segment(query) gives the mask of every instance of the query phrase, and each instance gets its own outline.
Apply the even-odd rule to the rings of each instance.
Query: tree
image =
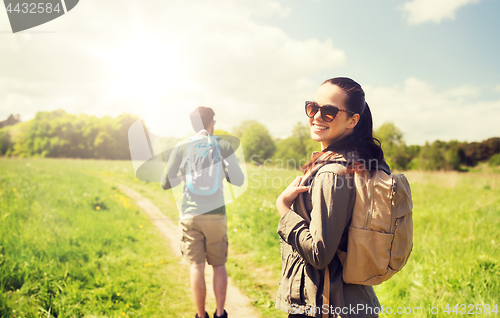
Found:
[[[0,128],[0,155],[5,155],[7,152],[12,146],[11,138],[10,137],[9,130],[5,128]]]
[[[459,147],[460,143],[458,141],[454,140],[447,143],[445,143],[444,152],[444,160],[445,158],[444,169],[447,170],[457,170],[457,171],[461,170],[460,163],[460,158],[458,152]]]
[[[233,130],[233,135],[236,137],[241,139],[242,136],[246,129],[253,124],[261,124],[257,122],[259,121],[253,120],[246,120],[242,122],[241,122],[239,126],[235,127]]]
[[[379,139],[383,150],[385,159],[391,168],[403,170],[407,169],[408,164],[411,160],[411,157],[408,151],[405,143],[403,137],[403,133],[392,123],[385,123],[375,131],[375,137]]]
[[[488,164],[491,167],[495,167],[500,166],[500,153],[498,153],[494,155],[489,159]]]
[[[213,135],[218,136],[226,135],[230,135],[230,133],[224,130],[219,129],[215,129]]]
[[[26,156],[55,157],[85,158],[120,159],[130,159],[130,152],[128,146],[128,130],[131,124],[139,118],[128,114],[123,114],[114,119],[108,116],[101,118],[85,115],[75,115],[67,113],[62,109],[50,112],[38,112],[32,120],[9,127],[12,147],[7,151],[9,155]]]
[[[10,156],[11,155],[22,157],[27,157],[28,155],[27,138],[27,134],[30,128],[32,120],[26,122],[22,122],[15,125],[9,127],[9,133],[11,138],[12,146],[7,152],[6,155]]]
[[[307,125],[301,124],[299,121],[294,128],[292,132],[292,137],[298,141],[297,148],[300,155],[301,159],[305,158],[310,157],[312,152],[320,150],[320,144],[312,139],[310,129]]]
[[[293,129],[291,137],[277,141],[277,149],[274,158],[287,162],[287,167],[290,167],[289,162],[294,162],[293,167],[297,169],[306,163],[311,157],[312,152],[319,150],[320,145],[311,138],[310,131],[308,126],[298,122]]]
[[[409,166],[413,169],[430,170],[460,170],[460,158],[458,149],[461,144],[457,141],[446,142],[437,140],[430,144],[427,142],[421,149],[417,157],[413,160]]]
[[[487,139],[489,140],[484,141],[488,149],[488,157],[490,158],[494,155],[500,153],[500,138],[496,137],[492,138]]]
[[[235,129],[235,135],[240,138],[241,144],[246,160],[254,163],[261,164],[267,159],[272,157],[276,150],[276,146],[266,127],[256,121],[245,121],[240,126]]]

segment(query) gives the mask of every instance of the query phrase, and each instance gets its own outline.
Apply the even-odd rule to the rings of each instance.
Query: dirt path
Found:
[[[165,216],[151,201],[132,189],[123,185],[118,185],[119,190],[132,199],[149,217],[152,222],[170,243],[173,252],[180,258],[180,233],[179,226],[173,223],[171,219]],[[231,277],[229,276],[226,300],[226,309],[228,316],[233,317],[258,318],[253,308],[250,304],[250,299],[245,295],[236,287],[232,283]],[[213,272],[207,263],[205,277],[207,288],[207,310],[211,317],[215,309],[215,300],[213,292]],[[195,311],[193,304],[193,314]]]

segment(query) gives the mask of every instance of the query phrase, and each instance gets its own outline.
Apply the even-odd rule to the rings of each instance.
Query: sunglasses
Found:
[[[339,112],[345,112],[353,114],[357,114],[356,113],[351,111],[340,109],[338,107],[330,105],[319,106],[316,102],[309,101],[305,101],[305,108],[306,114],[309,118],[313,118],[319,110],[320,112],[321,110],[321,115],[322,119],[326,122],[332,122],[336,117]]]

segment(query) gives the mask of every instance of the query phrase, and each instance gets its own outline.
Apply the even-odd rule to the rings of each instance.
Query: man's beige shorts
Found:
[[[204,263],[206,258],[208,264],[214,266],[219,266],[225,264],[227,260],[228,245],[227,232],[227,215],[215,214],[213,215],[199,215],[192,218],[185,218],[181,219],[180,224],[182,232],[181,245],[181,251],[184,261],[190,264],[197,264]]]

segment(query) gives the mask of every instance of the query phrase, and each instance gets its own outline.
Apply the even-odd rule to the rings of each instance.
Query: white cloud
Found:
[[[479,141],[495,136],[500,136],[500,128],[497,123],[500,116],[500,100],[480,100],[481,89],[473,86],[464,86],[442,91],[438,91],[429,84],[416,78],[408,78],[403,85],[397,85],[390,87],[381,87],[365,86],[367,100],[373,113],[375,128],[386,122],[392,122],[403,131],[408,144],[422,144],[426,141],[442,140]]]
[[[0,48],[0,66],[3,70],[2,78],[8,93],[0,95],[0,118],[12,112],[20,112],[23,119],[31,118],[37,110],[49,110],[60,108],[76,113],[82,112],[101,115],[117,115],[125,111],[141,115],[147,103],[162,107],[187,98],[195,98],[200,105],[214,107],[219,128],[229,130],[244,119],[256,119],[266,125],[274,136],[282,137],[290,134],[292,126],[304,117],[302,101],[312,96],[319,85],[312,80],[318,72],[331,70],[345,62],[345,53],[335,47],[331,40],[310,39],[297,41],[277,28],[253,21],[254,16],[286,17],[291,10],[274,1],[264,0],[235,2],[229,0],[177,2],[158,1],[121,1],[101,3],[82,2],[67,15],[48,24],[46,29],[56,30],[55,34],[43,35],[32,34],[19,36],[7,47]],[[165,120],[180,120],[172,109],[172,118]]]
[[[456,12],[458,9],[466,5],[477,3],[481,0],[413,0],[403,4],[403,10],[405,13],[407,20],[410,25],[415,25],[427,22],[439,23],[445,19],[454,20]]]

